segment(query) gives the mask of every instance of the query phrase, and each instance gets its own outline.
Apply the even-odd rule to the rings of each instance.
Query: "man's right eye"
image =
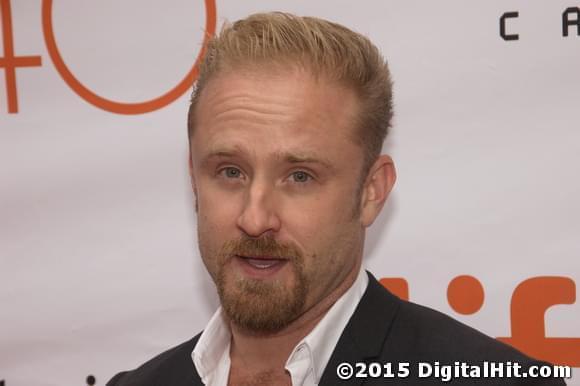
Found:
[[[229,179],[236,179],[241,177],[241,170],[235,167],[225,167],[219,171],[219,174]]]

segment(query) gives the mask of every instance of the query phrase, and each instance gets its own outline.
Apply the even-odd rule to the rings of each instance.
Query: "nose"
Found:
[[[248,236],[257,238],[269,233],[278,232],[280,228],[281,222],[276,210],[276,201],[273,190],[267,184],[254,181],[246,192],[244,200],[244,205],[241,213],[237,220],[237,226]]]

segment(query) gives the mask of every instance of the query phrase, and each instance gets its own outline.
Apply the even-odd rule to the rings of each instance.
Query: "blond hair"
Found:
[[[271,64],[286,65],[290,64],[301,65],[311,71],[313,75],[341,83],[355,91],[361,102],[356,126],[355,141],[361,145],[364,152],[364,175],[380,154],[384,140],[391,125],[392,111],[392,86],[387,64],[376,46],[367,38],[341,25],[314,17],[301,17],[286,13],[274,12],[255,14],[231,24],[225,24],[220,33],[212,38],[209,42],[192,95],[188,118],[188,133],[190,140],[194,130],[195,107],[204,88],[213,75],[224,69],[230,69],[236,66]]]

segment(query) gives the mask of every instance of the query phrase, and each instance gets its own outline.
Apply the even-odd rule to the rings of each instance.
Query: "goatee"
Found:
[[[256,239],[245,237],[227,242],[223,246],[217,260],[217,273],[215,281],[222,307],[229,320],[237,326],[250,332],[265,334],[273,333],[281,330],[299,317],[303,311],[309,284],[304,271],[304,257],[298,248],[291,244],[278,242],[271,235],[262,238]],[[289,285],[279,280],[260,280],[234,274],[228,267],[236,256],[266,256],[283,259],[285,264],[292,270],[293,284]]]

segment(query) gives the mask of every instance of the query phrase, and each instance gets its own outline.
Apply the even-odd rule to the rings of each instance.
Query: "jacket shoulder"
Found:
[[[116,374],[105,386],[157,386],[180,385],[195,385],[196,381],[201,384],[191,357],[191,354],[201,334],[199,334],[191,339],[160,354],[135,369],[130,371],[126,371]]]
[[[508,361],[529,359],[517,350],[482,333],[439,311],[401,299],[392,294],[369,273],[369,285],[350,323],[350,332],[358,346],[365,347],[375,346],[374,353],[380,357],[394,359],[449,361]]]
[[[452,361],[460,360],[481,361],[526,361],[530,359],[516,349],[488,336],[483,333],[456,320],[445,314],[427,307],[410,302],[402,301],[398,314],[393,323],[393,333],[389,336],[395,340],[406,340],[404,351],[413,352],[415,356],[440,360],[445,359]]]
[[[378,359],[385,363],[409,362],[414,369],[421,362],[433,365],[453,365],[457,362],[480,366],[486,362],[506,365],[520,365],[523,373],[531,366],[549,365],[529,357],[523,353],[443,313],[430,308],[396,298],[377,282],[371,280],[373,289],[370,295],[373,299],[371,308],[367,307],[362,312],[367,319],[370,314],[384,314],[380,317],[371,317],[382,321],[383,326],[387,331]],[[451,383],[459,385],[528,385],[557,386],[565,385],[564,380],[556,378],[458,378]],[[398,379],[403,384],[440,384],[436,378],[419,378],[412,376],[407,379]],[[383,313],[378,309],[390,309],[395,311]],[[377,332],[380,328],[376,325],[373,331]]]

